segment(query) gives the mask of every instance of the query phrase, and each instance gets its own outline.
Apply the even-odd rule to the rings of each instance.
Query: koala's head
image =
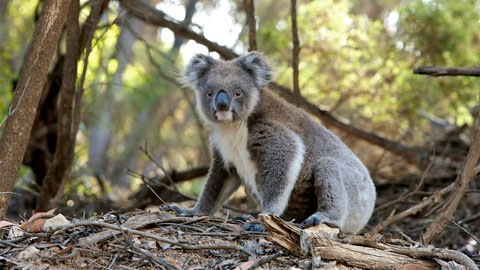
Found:
[[[185,77],[188,83],[196,90],[197,108],[204,119],[210,122],[231,122],[246,119],[253,111],[259,99],[260,92],[272,77],[271,69],[261,54],[253,52],[229,61],[216,60],[209,56],[199,54],[193,57],[187,66],[185,73]]]

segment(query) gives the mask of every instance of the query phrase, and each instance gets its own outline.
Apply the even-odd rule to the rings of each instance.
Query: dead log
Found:
[[[302,230],[294,225],[283,220],[277,216],[266,214],[260,214],[259,217],[267,232],[269,240],[298,256],[305,257],[311,256],[313,267],[319,267],[324,263],[323,260],[329,261],[333,261],[348,267],[374,269],[397,269],[402,266],[413,265],[427,269],[437,269],[439,264],[434,260],[440,260],[451,261],[461,267],[466,267],[466,269],[478,269],[473,261],[462,253],[451,250],[417,246],[417,243],[412,243],[408,246],[400,246],[392,244],[379,242],[368,236],[350,236],[341,234],[337,228],[331,228],[325,225],[321,225]]]

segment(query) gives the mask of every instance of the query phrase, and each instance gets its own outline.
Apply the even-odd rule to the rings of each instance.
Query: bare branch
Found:
[[[469,68],[457,67],[445,67],[429,66],[425,66],[427,67],[422,67],[416,68],[413,72],[414,74],[434,76],[434,77],[439,76],[473,76],[480,77],[480,67]]]
[[[469,183],[475,178],[475,168],[477,165],[480,158],[480,118],[477,116],[474,126],[472,141],[465,165],[461,173],[457,177],[454,184],[454,187],[447,201],[448,203],[445,210],[439,213],[439,214],[424,234],[424,239],[426,243],[430,243],[438,237],[444,230],[455,213],[459,204],[465,193]]]
[[[201,44],[205,45],[209,50],[218,52],[224,59],[231,59],[236,57],[237,55],[227,48],[209,40],[203,36],[191,30],[186,26],[179,22],[174,21],[173,19],[169,19],[165,13],[150,6],[140,1],[130,0],[119,0],[122,6],[130,15],[134,16],[143,21],[150,24],[170,29],[175,35],[179,35],[196,41]]]
[[[256,36],[256,28],[255,13],[254,4],[253,0],[244,0],[245,10],[247,19],[247,23],[249,30],[249,36],[248,34],[249,40],[249,47],[248,51],[256,51],[257,49]]]

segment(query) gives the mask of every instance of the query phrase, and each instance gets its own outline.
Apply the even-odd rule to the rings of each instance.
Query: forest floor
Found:
[[[313,251],[314,244],[309,243],[313,252],[302,253],[303,248],[301,244],[291,247],[280,244],[284,242],[299,242],[292,231],[282,228],[275,235],[270,227],[266,225],[266,232],[249,232],[242,229],[241,222],[229,217],[177,217],[174,213],[167,211],[136,211],[123,214],[112,212],[82,220],[74,218],[65,218],[53,210],[45,213],[38,213],[22,224],[0,222],[2,236],[0,242],[0,268],[17,269],[239,269],[310,269],[314,268],[337,269],[386,269],[385,263],[390,263],[388,269],[474,269],[475,256],[464,256],[465,247],[453,246],[443,247],[423,246],[400,232],[397,239],[389,233],[373,237],[336,237],[337,233],[326,236],[328,243],[324,244],[316,255]],[[447,237],[466,244],[468,237],[465,232],[458,230]],[[358,267],[357,263],[363,260],[367,262],[368,267]],[[391,264],[399,258],[398,264]]]

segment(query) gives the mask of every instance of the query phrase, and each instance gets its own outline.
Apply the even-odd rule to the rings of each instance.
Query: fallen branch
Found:
[[[259,217],[267,231],[269,240],[281,246],[289,251],[302,257],[311,256],[314,267],[320,267],[323,260],[335,261],[350,267],[355,267],[371,269],[395,269],[399,266],[410,264],[417,265],[426,269],[437,269],[438,265],[433,259],[452,261],[458,264],[462,264],[469,269],[477,269],[475,263],[465,255],[454,250],[420,247],[413,245],[407,247],[382,243],[375,241],[370,237],[364,236],[347,236],[342,239],[338,237],[339,233],[339,229],[321,225],[303,230],[289,223],[274,215],[261,214]]]
[[[236,251],[242,252],[248,256],[254,255],[251,251],[236,244],[206,244],[202,245],[182,242],[159,236],[159,235],[134,229],[132,229],[122,225],[116,225],[98,221],[87,220],[71,224],[53,227],[46,233],[40,233],[24,234],[30,236],[47,237],[57,231],[63,231],[72,229],[81,226],[97,226],[109,229],[121,233],[133,234],[141,236],[165,243],[178,246],[187,250],[197,250],[220,249]],[[86,246],[94,245],[102,240],[87,238],[89,237],[80,239],[80,244]],[[159,213],[148,213],[146,220],[149,222],[161,222],[162,220],[157,217],[155,221],[151,220],[151,215],[154,214],[159,215]],[[108,238],[112,237],[112,231],[108,231]],[[104,240],[105,235],[102,237],[98,237]],[[170,217],[177,220],[180,218]]]
[[[424,66],[426,67],[422,67],[416,68],[413,72],[414,74],[434,76],[434,77],[441,76],[474,76],[479,77],[480,75],[480,67],[469,68],[457,67],[446,67],[428,66]]]

